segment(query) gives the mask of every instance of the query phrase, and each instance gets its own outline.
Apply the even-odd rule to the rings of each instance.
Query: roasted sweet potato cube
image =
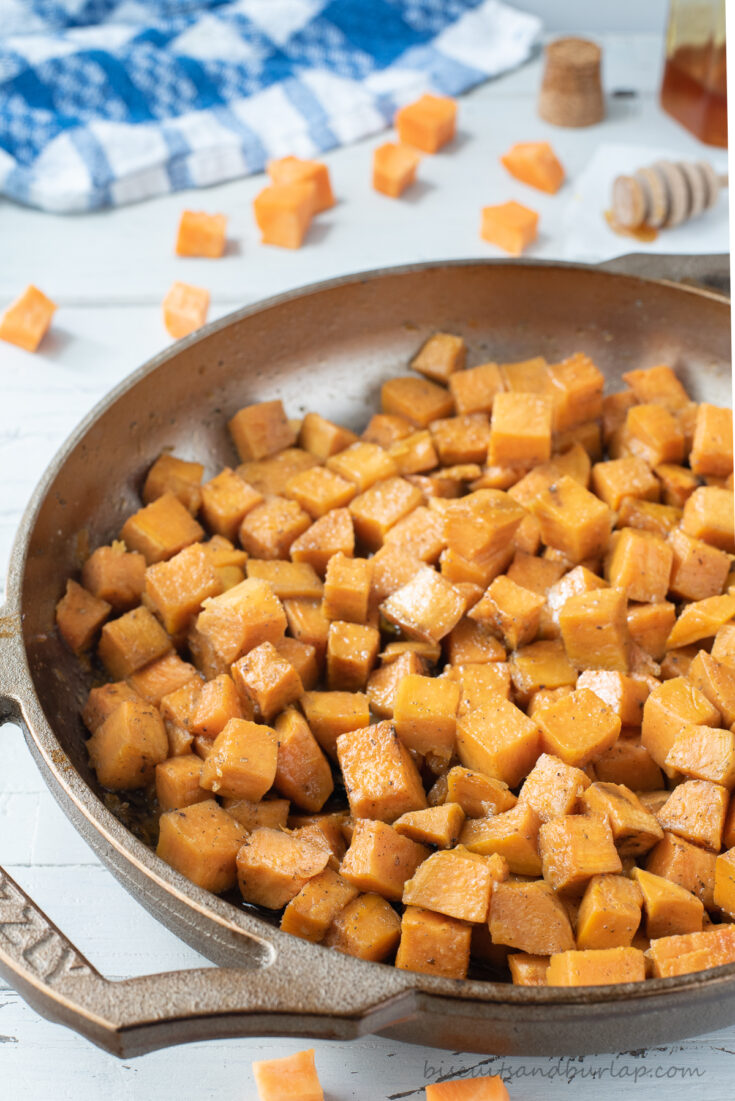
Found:
[[[307,881],[299,892],[287,905],[281,919],[281,930],[318,944],[324,937],[330,926],[347,904],[358,896],[357,888],[350,884],[331,868],[326,867],[322,872]]]
[[[170,811],[161,815],[159,826],[158,856],[199,886],[217,893],[233,888],[237,882],[236,855],[245,838],[245,830],[211,798],[190,806]]]
[[[294,500],[307,512],[312,519],[318,519],[333,510],[347,505],[356,493],[354,485],[334,472],[323,467],[314,467],[297,474],[289,480],[284,491],[285,496]]]
[[[357,440],[355,433],[326,419],[316,412],[309,412],[303,417],[298,442],[300,447],[314,456],[319,460],[323,461],[343,450]]]
[[[519,708],[498,694],[496,701],[487,700],[482,709],[460,716],[457,725],[457,753],[461,763],[467,767],[507,783],[509,787],[516,787],[532,768],[540,752],[540,736],[538,727]]]
[[[401,924],[401,938],[394,966],[400,969],[457,979],[466,978],[470,956],[471,926],[467,923],[414,906],[408,906],[403,914]]]
[[[388,453],[395,470],[399,474],[407,476],[417,475],[434,469],[440,463],[432,435],[428,430],[418,430],[398,440],[391,445]]]
[[[675,529],[668,537],[674,556],[670,585],[670,590],[673,596],[683,600],[697,601],[721,594],[729,571],[729,559],[726,553],[700,540],[693,538],[681,529]]]
[[[409,674],[403,678],[398,686],[394,702],[393,717],[396,733],[404,745],[422,754],[433,752],[450,757],[454,748],[456,728],[456,716],[460,695],[460,685],[449,680]]]
[[[308,564],[323,578],[330,560],[337,553],[351,558],[354,553],[354,531],[351,517],[347,509],[336,509],[317,520],[291,544],[290,553],[293,561]]]
[[[580,674],[577,683],[577,689],[585,688],[594,692],[619,718],[623,727],[640,727],[642,722],[643,708],[650,689],[645,681],[617,672],[605,670],[586,670]]]
[[[519,952],[512,952],[508,957],[508,965],[511,973],[511,977],[513,985],[530,986],[546,986],[546,975],[549,957]]]
[[[263,501],[262,494],[236,474],[231,468],[225,467],[219,474],[201,487],[202,513],[206,525],[213,531],[233,540],[246,513]]]
[[[630,604],[627,609],[626,620],[631,640],[658,662],[662,659],[666,651],[666,640],[676,619],[676,609],[672,603],[665,601],[660,603]]]
[[[663,502],[667,505],[683,509],[688,499],[700,485],[700,480],[690,469],[674,464],[660,464],[656,469],[656,476],[661,486]]]
[[[363,693],[340,692],[312,692],[305,692],[300,702],[309,726],[321,748],[335,760],[337,756],[337,740],[340,735],[350,731],[366,728],[370,721],[367,697]]]
[[[286,415],[281,401],[276,400],[246,406],[238,411],[227,424],[239,456],[242,462],[264,459],[294,444],[296,440],[296,434]]]
[[[98,655],[112,677],[122,679],[172,650],[171,640],[155,617],[144,606],[133,609],[117,619],[105,624],[103,628],[98,648]]]
[[[735,918],[735,848],[731,848],[727,851],[717,856],[715,864],[714,891],[713,899],[715,906],[719,907],[731,919]]]
[[[692,471],[698,475],[710,475],[726,477],[733,472],[733,429],[732,410],[718,407],[708,403],[702,403],[698,406],[691,452],[689,458]]]
[[[636,866],[630,873],[641,889],[646,917],[646,934],[650,939],[701,931],[704,909],[700,899],[680,885]]]
[[[653,941],[646,954],[654,977],[669,977],[692,972],[735,961],[735,928],[731,925],[719,925],[705,931],[662,938]]]
[[[122,702],[138,699],[138,694],[127,682],[119,682],[107,683],[91,689],[81,715],[83,723],[92,734]]]
[[[320,675],[320,667],[317,659],[315,647],[309,644],[287,636],[277,641],[274,645],[279,655],[290,663],[296,671],[305,690],[311,690],[316,686]]]
[[[469,616],[486,624],[501,637],[508,649],[514,650],[532,641],[537,634],[541,612],[545,602],[544,598],[518,584],[506,576],[500,576],[491,583],[482,599],[468,612]]]
[[[462,825],[465,819],[464,810],[456,803],[445,803],[417,811],[407,812],[393,823],[394,831],[420,844],[429,844],[442,849],[451,849],[458,843]]]
[[[687,604],[683,608],[667,639],[667,649],[687,646],[706,638],[714,637],[718,629],[735,616],[735,596],[727,595],[721,595],[710,597]]]
[[[670,832],[665,832],[663,838],[648,854],[645,867],[647,871],[678,884],[699,898],[707,909],[714,908],[715,854]]]
[[[168,559],[189,545],[203,539],[204,531],[177,497],[170,493],[164,494],[128,518],[121,530],[120,536],[130,550],[142,553],[149,565]]]
[[[505,649],[485,625],[465,617],[459,621],[446,638],[445,643],[448,662],[453,665],[460,665],[468,663],[501,662],[505,659]]]
[[[206,602],[189,637],[189,643],[197,665],[210,678],[225,672],[238,657],[264,642],[276,642],[284,635],[287,621],[284,608],[267,582],[252,577]]]
[[[198,676],[188,681],[181,687],[163,697],[159,705],[159,710],[164,722],[169,744],[169,756],[175,756],[192,751],[193,735],[191,728],[191,723],[197,707],[202,686],[202,682]]]
[[[354,493],[362,493],[377,482],[393,477],[399,472],[396,464],[384,448],[373,442],[357,441],[327,461],[328,470],[353,486]]]
[[[272,496],[248,512],[239,527],[239,538],[242,545],[252,557],[263,559],[280,559],[287,558],[292,544],[310,525],[311,521],[308,513],[295,501],[278,496]]]
[[[650,368],[628,371],[623,374],[623,379],[630,388],[638,402],[659,404],[671,412],[684,408],[689,402],[689,396],[673,370],[668,365],[658,365]]]
[[[340,875],[359,890],[374,892],[391,901],[401,901],[405,883],[415,872],[420,863],[428,856],[428,849],[401,835],[385,822],[359,818],[355,823],[350,844],[340,866]]]
[[[642,900],[640,887],[625,875],[594,875],[587,884],[577,916],[576,927],[577,946],[581,949],[603,949],[630,946],[641,921]]]
[[[498,694],[509,701],[511,697],[511,680],[509,664],[502,662],[487,662],[485,663],[469,663],[458,666],[446,666],[442,680],[446,677],[458,681],[461,687],[461,694],[457,715],[461,717],[476,710],[482,710],[487,702],[491,708]]]
[[[505,783],[473,770],[460,766],[453,766],[446,775],[446,793],[444,801],[449,804],[457,803],[469,818],[480,818],[511,809],[516,803],[516,798]]]
[[[289,708],[276,718],[275,728],[278,739],[277,765],[274,785],[276,790],[309,813],[319,812],[333,790],[333,782],[330,767],[305,718],[294,708]]]
[[[365,688],[372,712],[379,718],[393,718],[396,691],[403,678],[411,674],[423,674],[427,668],[424,662],[415,652],[406,651],[394,660],[385,662],[370,674]]]
[[[487,858],[470,852],[461,845],[451,850],[438,851],[430,856],[419,865],[413,877],[404,885],[403,904],[422,907],[461,920],[472,922],[486,922],[493,884],[499,882],[507,876],[507,866],[501,857],[491,857]]]
[[[552,398],[553,406],[552,429],[557,433],[600,418],[602,413],[602,395],[605,377],[588,356],[583,353],[576,353],[561,362],[549,365],[548,374],[551,385],[549,392]]]
[[[544,879],[554,890],[579,893],[593,875],[622,872],[622,864],[615,845],[611,827],[605,819],[592,816],[571,814],[554,819],[541,825],[539,832],[539,849],[542,861]]]
[[[439,383],[447,383],[452,375],[464,368],[466,357],[466,346],[464,340],[459,336],[447,333],[439,332],[431,336],[423,345],[411,362],[412,369]]]
[[[732,490],[711,486],[701,486],[693,491],[684,505],[682,521],[682,529],[691,536],[730,553],[735,553],[735,536],[733,524],[733,495]]]
[[[373,568],[371,560],[360,558],[355,559],[336,552],[330,559],[327,565],[323,594],[322,610],[328,620],[338,620],[361,624],[365,623],[367,619]]]
[[[625,444],[632,454],[646,461],[651,468],[663,463],[681,463],[684,457],[684,437],[680,426],[676,418],[662,406],[650,403],[633,405],[627,412],[624,429]]]
[[[546,978],[548,986],[593,986],[644,981],[646,976],[645,969],[645,959],[642,951],[634,947],[617,947],[604,949],[572,950],[551,956]]]
[[[116,541],[110,545],[97,548],[86,561],[82,569],[82,583],[85,589],[98,599],[107,602],[115,612],[124,612],[129,610],[140,602],[145,585],[145,575],[146,563],[143,555],[136,552],[128,552],[122,542]]]
[[[424,506],[419,506],[390,529],[385,538],[385,545],[394,544],[410,547],[413,555],[425,562],[431,564],[435,563],[445,545],[443,517]]]
[[[128,677],[128,682],[138,696],[157,707],[163,698],[183,686],[193,678],[199,679],[195,668],[190,663],[184,662],[176,653],[169,653],[153,661]]]
[[[256,713],[268,722],[291,703],[300,698],[303,693],[303,686],[298,674],[289,661],[280,654],[271,642],[263,642],[232,664],[231,673],[240,697],[255,706]]]
[[[489,928],[493,943],[506,945],[524,952],[547,956],[552,953],[565,951],[574,948],[574,936],[566,907],[549,885],[542,881],[509,881],[495,884],[490,907]]]
[[[373,818],[391,822],[407,811],[422,809],[427,803],[419,774],[408,750],[398,739],[390,722],[383,721],[376,724],[342,733],[337,739],[337,751],[352,815],[357,818]],[[310,722],[317,738],[317,732]]]
[[[388,531],[392,526],[415,509],[423,500],[421,492],[404,479],[399,477],[393,477],[377,483],[353,499],[349,506],[356,536],[369,550],[376,550],[381,546]]]
[[[663,838],[663,832],[655,817],[644,808],[633,791],[623,785],[600,782],[595,782],[580,795],[580,808],[587,814],[596,815],[607,820],[611,828],[616,846],[621,856],[636,855],[649,851],[659,841]]]
[[[577,679],[577,672],[567,657],[563,643],[557,640],[543,640],[523,647],[510,655],[509,662],[513,686],[519,702],[527,704],[534,693],[542,689],[552,690],[568,686],[573,687]]]
[[[157,709],[141,699],[128,699],[115,708],[97,728],[86,744],[92,766],[101,785],[115,791],[132,790],[145,787],[153,778],[156,765],[168,757],[168,740],[163,722]]]
[[[490,580],[505,568],[508,563],[507,555],[511,548],[511,543],[525,515],[524,511],[508,494],[494,490],[481,490],[453,504],[444,511],[444,535],[448,548],[463,558],[482,566],[491,564],[493,556],[502,555]]]
[[[403,417],[416,427],[426,428],[431,421],[451,415],[453,411],[453,399],[446,389],[429,380],[412,376],[403,376],[390,379],[381,387],[381,409],[383,413],[397,415]]]
[[[505,388],[500,370],[496,363],[487,363],[475,367],[455,372],[449,378],[449,388],[454,400],[457,413],[461,415],[480,412],[485,413],[491,412],[495,396]]]
[[[242,702],[232,679],[228,674],[222,674],[201,686],[196,705],[190,720],[190,730],[196,735],[204,735],[214,739],[223,729],[231,718],[244,718]]]
[[[558,562],[550,561],[522,551],[516,551],[513,561],[507,572],[508,578],[524,588],[544,597],[551,587],[560,580],[564,571],[563,565]]]
[[[196,543],[184,549],[166,561],[149,566],[146,572],[145,598],[149,607],[158,614],[166,631],[171,635],[177,635],[186,629],[191,620],[199,611],[205,600],[221,593],[221,584],[209,555],[201,544]]]
[[[664,539],[649,532],[625,528],[615,534],[606,563],[606,575],[612,586],[626,593],[630,600],[654,603],[664,601],[669,588],[669,583],[673,561],[673,550]]]
[[[663,829],[674,833],[688,841],[716,852],[720,850],[728,803],[728,791],[720,785],[701,780],[687,780],[676,787],[656,815]]]
[[[299,837],[292,833],[261,827],[250,833],[237,853],[237,877],[243,899],[247,902],[273,909],[279,909],[291,901],[309,880],[324,870],[330,858],[329,851],[304,837]]]
[[[690,665],[687,676],[693,683],[719,711],[726,726],[731,727],[735,724],[735,667],[719,660],[704,650],[700,650]]]
[[[389,903],[379,895],[368,893],[357,897],[339,912],[328,930],[323,943],[345,954],[376,962],[384,960],[392,954],[399,943],[401,923],[399,916]]]
[[[244,462],[236,468],[236,474],[265,497],[272,495],[282,495],[286,485],[291,477],[303,470],[311,468],[319,464],[319,460],[308,452],[296,447],[287,448],[268,458]]]
[[[269,583],[276,596],[281,600],[298,598],[311,599],[318,599],[322,596],[323,584],[312,567],[305,563],[276,560],[267,560],[249,559],[247,563],[247,574],[249,578],[256,578]]]
[[[471,819],[465,823],[460,839],[461,843],[471,851],[487,856],[496,854],[504,858],[511,873],[520,875],[537,876],[541,874],[541,862],[538,850],[538,833],[541,821],[532,806],[527,802],[519,802],[510,810],[485,818]]]
[[[148,473],[142,491],[143,502],[147,505],[167,493],[173,494],[194,515],[201,505],[201,480],[204,468],[201,463],[183,460],[164,451],[154,463]]]
[[[385,600],[381,606],[381,611],[386,619],[400,627],[410,637],[422,640],[438,642],[453,629],[462,617],[464,610],[462,599],[457,590],[432,568],[423,565],[414,577]]]
[[[720,719],[718,710],[699,689],[683,677],[676,677],[666,681],[652,690],[644,703],[641,736],[642,744],[649,752],[656,763],[663,767],[667,756],[681,729],[692,724],[711,726],[719,726]]]
[[[620,717],[592,691],[585,688],[580,688],[543,709],[535,712],[534,719],[541,731],[541,745],[544,751],[577,768],[582,768],[612,746],[617,739],[621,728]]]
[[[487,457],[490,464],[526,467],[547,461],[551,457],[552,407],[551,399],[544,395],[519,392],[498,392],[493,401],[491,427]]]
[[[621,502],[618,514],[618,527],[628,527],[651,532],[664,538],[668,538],[679,525],[682,513],[680,509],[656,502],[625,496]]]
[[[249,832],[262,827],[277,829],[285,829],[287,824],[289,811],[289,800],[269,797],[256,802],[244,799],[224,798],[223,803],[224,809]]]
[[[361,437],[365,441],[377,444],[382,448],[387,449],[398,440],[412,434],[415,426],[403,416],[383,413],[379,413],[372,416]]]
[[[380,643],[380,632],[376,628],[365,625],[335,620],[330,624],[327,642],[327,681],[330,689],[349,691],[359,691],[366,687],[369,675],[376,661]]]
[[[210,799],[210,793],[201,789],[199,782],[203,763],[199,757],[192,753],[172,757],[156,765],[155,772],[156,795],[162,812],[170,811]]]
[[[99,598],[70,578],[66,584],[65,594],[56,605],[56,622],[62,638],[69,648],[77,655],[91,648],[112,609],[107,601]],[[124,676],[125,672],[117,674],[110,670],[113,676],[118,675]]]
[[[629,667],[629,639],[626,617],[627,600],[624,594],[612,588],[583,593],[570,597],[559,610],[559,625],[566,653],[571,663],[580,669],[593,668],[627,672]]]
[[[483,413],[471,413],[433,421],[430,426],[431,434],[441,465],[446,466],[468,463],[483,463],[487,458],[490,429],[488,417]]]
[[[587,558],[599,556],[606,548],[612,526],[612,513],[606,505],[568,475],[564,475],[535,497],[529,506],[541,525],[541,535],[544,543],[561,551],[575,564]]]
[[[558,757],[543,752],[525,779],[519,794],[519,802],[529,805],[535,812],[542,823],[574,812],[579,799],[590,784],[590,779],[582,770],[566,763]]]
[[[665,759],[665,767],[672,774],[680,773],[690,779],[707,780],[730,789],[735,788],[735,734],[730,730],[717,729],[703,725],[681,725],[674,742]]]
[[[724,624],[717,632],[710,653],[713,658],[731,667],[735,666],[735,624]]]
[[[231,719],[214,741],[212,751],[205,761],[201,778],[201,786],[221,796],[258,801],[272,785],[276,774],[278,745],[275,731],[269,727],[240,719]]]

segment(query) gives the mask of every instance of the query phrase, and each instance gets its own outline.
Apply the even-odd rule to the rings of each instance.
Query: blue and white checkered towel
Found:
[[[73,212],[120,204],[179,189],[209,184],[262,170],[268,158],[292,154],[308,157],[375,132],[390,124],[396,107],[426,90],[455,95],[525,60],[540,28],[538,19],[495,0],[0,0],[0,194],[50,211]]]

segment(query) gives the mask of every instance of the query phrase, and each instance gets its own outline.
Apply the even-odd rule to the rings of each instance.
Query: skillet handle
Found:
[[[728,253],[695,255],[691,254],[672,254],[630,253],[599,264],[599,268],[606,271],[652,279],[661,279],[676,283],[688,283],[714,290],[729,297],[730,293],[730,258]]]

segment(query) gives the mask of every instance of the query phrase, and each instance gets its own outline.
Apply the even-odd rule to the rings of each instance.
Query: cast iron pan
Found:
[[[49,467],[24,516],[11,559],[7,606],[0,622],[0,720],[20,724],[45,780],[71,821],[124,886],[163,923],[220,967],[110,982],[97,972],[9,877],[0,872],[0,972],[40,1013],[69,1026],[124,1058],[163,1046],[212,1037],[268,1034],[345,1040],[368,1032],[451,1049],[502,1054],[575,1054],[647,1046],[724,1026],[735,1020],[735,965],[669,980],[585,989],[519,988],[494,982],[445,980],[366,963],[279,932],[266,918],[202,891],[165,864],[107,808],[88,766],[78,712],[90,679],[54,634],[54,608],[68,576],[77,570],[86,547],[109,541],[138,504],[138,492],[146,470],[164,446],[206,463],[207,477],[234,458],[225,428],[226,419],[244,404],[279,396],[293,416],[312,408],[356,428],[367,420],[382,380],[401,371],[421,341],[436,328],[464,334],[475,362],[516,360],[542,353],[552,362],[579,349],[589,353],[615,384],[625,369],[664,362],[675,366],[694,397],[730,405],[730,317],[728,300],[717,293],[577,266],[475,261],[414,266],[336,280],[240,310],[157,356],[104,400],[69,439]]]

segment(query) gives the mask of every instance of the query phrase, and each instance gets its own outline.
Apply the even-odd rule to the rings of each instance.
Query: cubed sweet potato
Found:
[[[161,815],[157,855],[200,887],[218,893],[231,889],[237,881],[236,856],[246,836],[244,828],[211,798],[191,806],[170,811]]]
[[[398,739],[391,724],[384,721],[373,725],[343,733],[337,739],[337,754],[342,771],[351,811],[356,818],[372,818],[391,822],[407,811],[416,810],[426,807],[426,799],[420,776],[408,750]]]
[[[144,556],[136,552],[128,552],[122,542],[116,541],[110,545],[97,548],[86,561],[82,568],[82,583],[86,590],[110,605],[113,610],[118,613],[128,611],[140,602],[144,590],[146,564]]]
[[[325,869],[330,858],[329,850],[304,837],[298,837],[293,833],[262,827],[255,830],[246,837],[237,854],[237,878],[244,901],[275,910],[286,905],[298,894],[307,882]]]
[[[524,952],[544,956],[573,949],[575,941],[567,909],[556,893],[546,882],[538,881],[509,880],[495,885],[490,906],[489,927],[493,943],[506,945]]]
[[[241,719],[231,719],[214,740],[212,751],[205,761],[201,778],[201,786],[219,795],[232,798],[242,798],[255,801],[261,798],[272,785],[276,776],[278,743],[276,733],[272,728]]]

